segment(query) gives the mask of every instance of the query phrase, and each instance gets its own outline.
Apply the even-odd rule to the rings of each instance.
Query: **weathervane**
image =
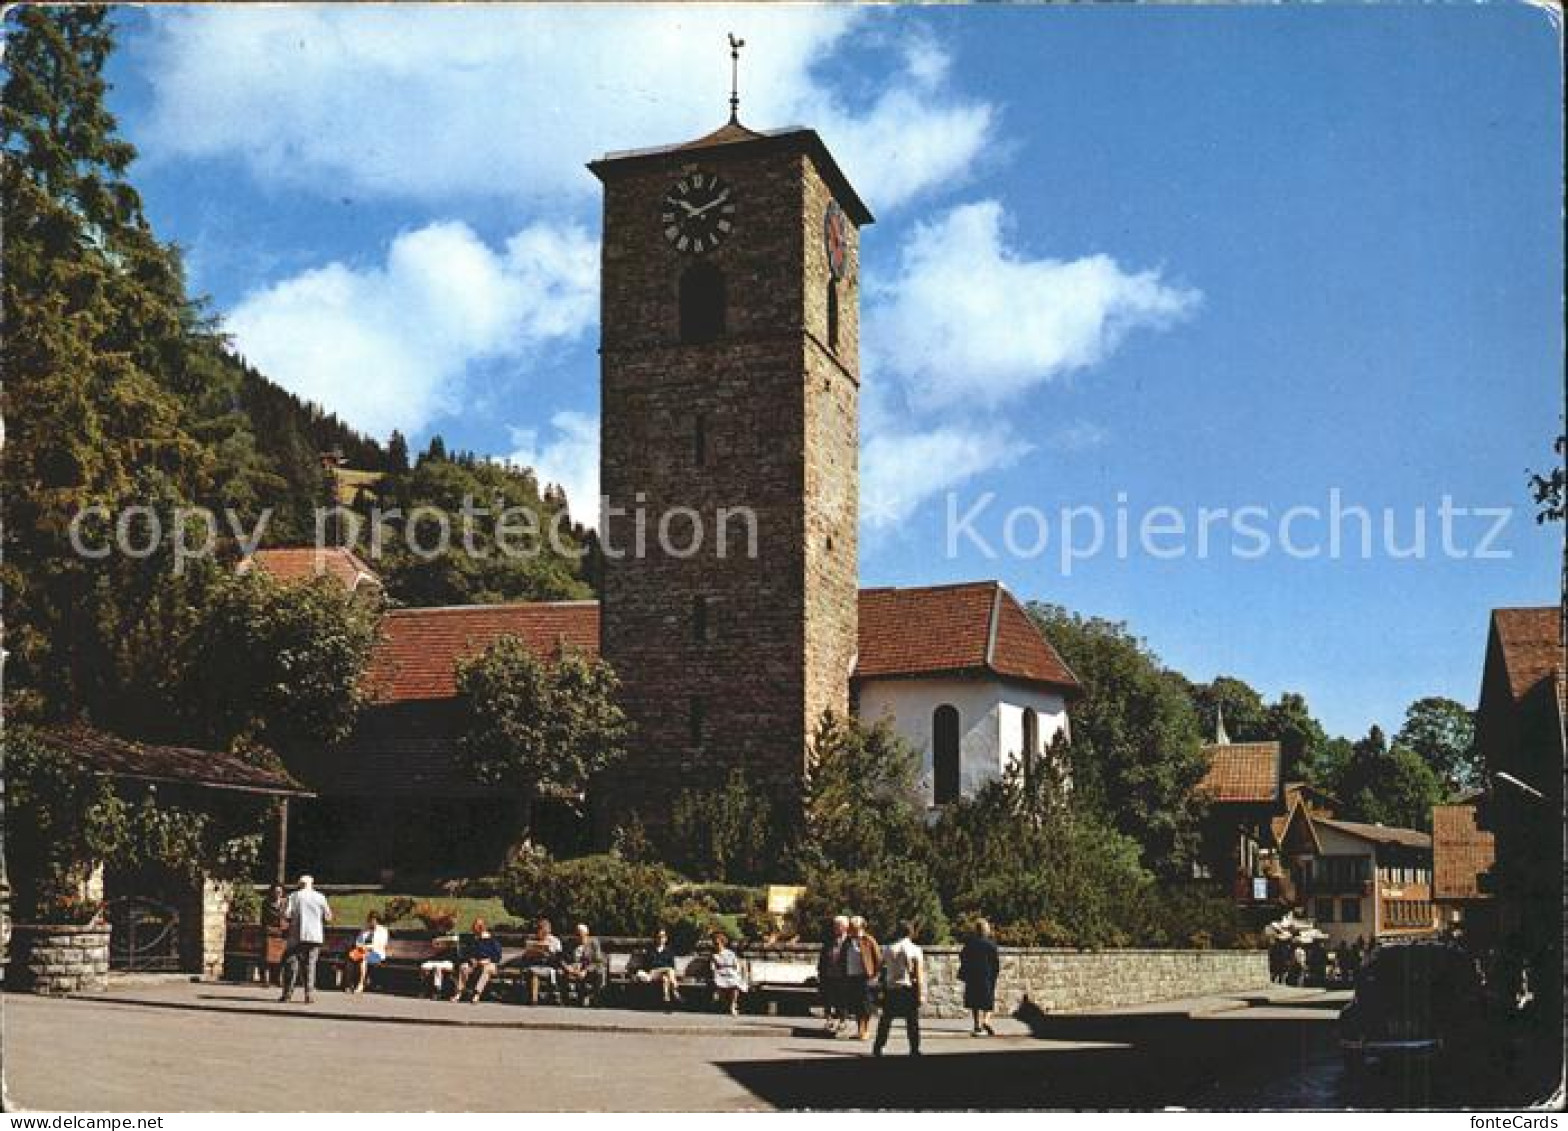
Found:
[[[738,108],[739,104],[738,89],[738,62],[740,49],[745,46],[745,41],[736,37],[731,31],[728,35],[732,65],[732,86],[730,100],[730,122],[738,124]]]

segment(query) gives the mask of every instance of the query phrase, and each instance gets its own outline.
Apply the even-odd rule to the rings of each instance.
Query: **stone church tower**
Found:
[[[737,766],[781,801],[798,803],[809,735],[825,708],[845,713],[857,642],[859,228],[873,220],[814,130],[798,128],[763,134],[746,129],[733,118],[719,131],[685,145],[607,155],[589,166],[604,185],[601,324],[603,541],[602,653],[623,681],[623,701],[636,729],[630,757],[608,786],[615,820],[634,810],[651,829],[664,825],[672,798],[684,788],[715,788]]]

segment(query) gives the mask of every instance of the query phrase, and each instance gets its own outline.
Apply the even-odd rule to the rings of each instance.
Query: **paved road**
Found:
[[[726,1018],[658,1014],[532,1010],[510,1006],[449,1006],[408,1001],[323,997],[313,1011],[276,1009],[259,990],[208,985],[94,1001],[4,996],[5,1075],[11,1105],[54,1110],[734,1110],[819,1108],[1340,1107],[1349,1103],[1420,1107],[1431,1099],[1430,1079],[1379,1078],[1376,1096],[1347,1089],[1334,1047],[1332,1008],[1243,1007],[1239,1002],[1186,1003],[1093,1015],[1040,1015],[997,1041],[973,1041],[952,1029],[930,1035],[924,1058],[873,1061],[859,1042],[823,1040],[809,1019]],[[612,1028],[585,1032],[584,1022]]]

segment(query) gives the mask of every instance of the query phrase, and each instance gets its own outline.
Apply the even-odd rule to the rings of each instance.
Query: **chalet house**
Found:
[[[1288,817],[1279,848],[1289,868],[1296,903],[1336,943],[1347,943],[1358,938],[1384,941],[1433,934],[1438,927],[1432,889],[1432,837],[1416,830],[1341,820],[1314,814],[1306,805],[1298,804]]]
[[[1480,818],[1494,835],[1495,864],[1479,881],[1480,890],[1494,895],[1499,938],[1527,964],[1535,992],[1553,994],[1550,1010],[1561,1000],[1562,959],[1564,714],[1568,683],[1564,676],[1563,609],[1550,607],[1494,609],[1491,617],[1476,723],[1476,739],[1484,760],[1489,792]]]
[[[1458,803],[1433,807],[1433,898],[1438,907],[1439,920],[1443,930],[1457,930],[1470,945],[1484,949],[1496,940],[1495,900],[1490,891],[1483,889],[1482,879],[1495,862],[1495,837],[1485,826],[1485,797],[1477,795]]]
[[[600,606],[595,600],[392,610],[386,613],[365,681],[371,700],[349,739],[339,745],[292,752],[288,764],[320,797],[294,829],[295,856],[339,877],[369,879],[382,870],[478,874],[494,868],[520,821],[516,802],[468,778],[455,755],[455,737],[460,721],[455,676],[457,665],[504,635],[516,636],[545,658],[570,649],[592,656],[600,655]],[[1078,682],[1014,597],[996,581],[924,588],[863,590],[860,597],[858,653],[850,681],[854,708],[866,720],[885,718],[921,755],[921,785],[934,807],[970,794],[1018,761],[1043,758],[1056,735],[1068,735],[1067,703],[1081,693]],[[548,806],[534,818],[545,840],[583,836],[582,821]],[[692,778],[687,789],[717,785],[721,779]]]
[[[1202,747],[1208,767],[1196,790],[1209,802],[1202,835],[1203,853],[1199,877],[1226,881],[1236,901],[1246,904],[1265,904],[1282,897],[1282,878],[1272,823],[1282,811],[1283,799],[1281,746],[1278,742],[1229,743],[1221,722],[1216,742]]]

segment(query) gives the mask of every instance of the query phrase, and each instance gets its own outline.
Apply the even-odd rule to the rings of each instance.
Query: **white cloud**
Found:
[[[910,516],[925,500],[985,473],[1010,466],[1030,450],[1029,445],[1012,437],[1006,424],[983,424],[975,425],[944,425],[921,431],[879,432],[869,437],[862,446],[863,480],[861,495],[861,522],[872,528],[891,526]]]
[[[585,231],[575,226],[533,225],[515,234],[499,252],[484,244],[464,223],[435,223],[396,237],[383,265],[360,269],[336,262],[295,275],[245,296],[225,319],[238,351],[268,375],[296,393],[321,404],[371,434],[384,436],[394,428],[413,433],[452,405],[470,364],[521,355],[535,347],[576,337],[597,320],[598,248]]]
[[[1067,261],[1029,258],[1005,242],[1006,216],[997,201],[983,201],[957,207],[913,228],[889,278],[867,277],[866,368],[869,375],[863,407],[864,430],[862,516],[871,529],[897,523],[939,493],[1012,465],[1033,449],[1016,435],[1017,402],[1045,381],[1105,361],[1133,329],[1160,329],[1191,315],[1201,300],[1199,292],[1164,282],[1157,271],[1128,272],[1104,254]],[[1042,445],[1061,452],[1088,450],[1107,442],[1108,432],[1090,421],[1067,421],[1044,430]]]
[[[843,45],[851,28],[881,16],[853,6],[573,5],[262,6],[194,5],[149,10],[152,33],[145,58],[154,105],[136,135],[148,158],[236,156],[263,179],[322,191],[446,201],[455,196],[588,196],[596,187],[582,164],[605,150],[679,142],[717,126],[727,109],[729,66],[724,35],[733,28],[748,40],[742,63],[743,120],[759,129],[801,123],[817,127],[874,210],[891,208],[932,185],[951,183],[989,140],[995,115],[988,105],[956,94],[947,84],[949,56],[920,32],[889,33],[903,68],[880,91],[837,92],[824,86],[815,70]]]
[[[512,428],[513,443],[516,447],[510,458],[512,462],[533,468],[541,485],[554,483],[565,489],[573,521],[594,527],[598,526],[600,425],[597,417],[574,411],[561,411],[551,417],[552,435],[542,441],[538,428]]]
[[[1133,329],[1162,329],[1191,315],[1201,300],[1199,292],[1166,282],[1157,270],[1129,272],[1106,254],[1067,261],[1029,258],[1004,243],[1004,212],[999,202],[987,200],[958,207],[917,226],[903,248],[894,277],[875,286],[867,316],[869,345],[881,365],[897,374],[913,406],[928,411],[959,405],[997,407],[1049,379],[1105,361]]]

